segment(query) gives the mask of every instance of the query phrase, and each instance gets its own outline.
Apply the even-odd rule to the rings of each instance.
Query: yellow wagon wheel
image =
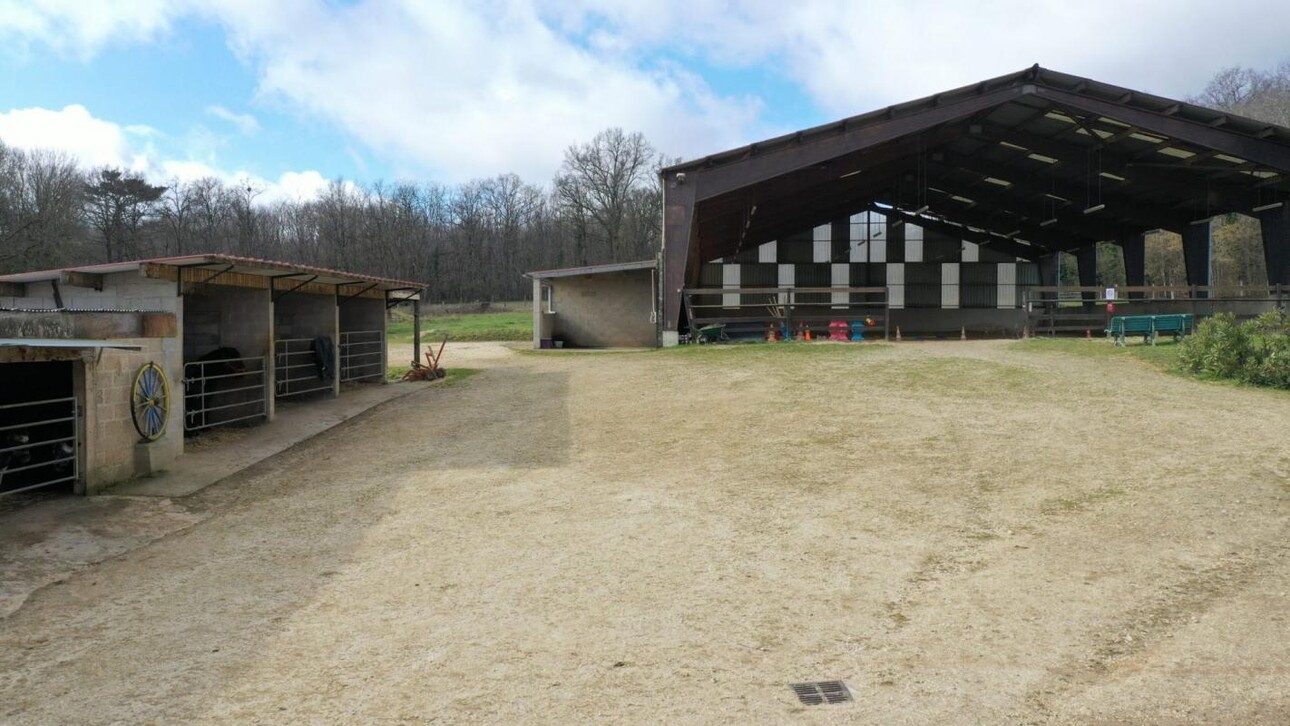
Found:
[[[134,380],[131,396],[131,411],[133,423],[140,436],[146,441],[155,441],[163,435],[167,426],[170,403],[170,396],[168,382],[163,369],[153,362],[149,362],[139,369]]]

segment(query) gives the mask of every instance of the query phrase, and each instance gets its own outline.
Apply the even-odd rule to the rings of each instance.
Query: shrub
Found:
[[[1248,331],[1237,323],[1233,314],[1223,313],[1203,320],[1197,327],[1195,334],[1185,339],[1180,354],[1180,360],[1183,367],[1190,372],[1224,378],[1238,378],[1250,361],[1252,353],[1252,342]]]
[[[1195,334],[1184,340],[1178,357],[1184,370],[1201,375],[1239,380],[1254,385],[1290,389],[1290,321],[1284,313],[1273,312],[1239,325],[1232,314],[1219,314],[1202,321],[1198,326]]]

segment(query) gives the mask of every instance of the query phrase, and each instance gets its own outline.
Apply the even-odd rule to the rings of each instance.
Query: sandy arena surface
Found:
[[[489,344],[450,346],[445,365],[484,369],[478,376],[393,401],[189,498],[165,503],[192,524],[46,586],[0,622],[0,721],[6,724],[553,723],[1290,723],[1290,395],[1187,381],[1125,358],[1100,360],[1019,349],[1010,342],[954,342],[871,346],[759,347],[594,355],[524,353]],[[796,703],[789,682],[845,679],[856,702],[812,708]],[[125,507],[102,507],[105,516],[127,517]]]

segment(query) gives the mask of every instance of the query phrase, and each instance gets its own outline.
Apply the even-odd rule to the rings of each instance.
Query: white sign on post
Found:
[[[1108,301],[1117,299],[1116,296],[1116,287],[1109,287],[1105,289],[1105,300],[1109,300]]]

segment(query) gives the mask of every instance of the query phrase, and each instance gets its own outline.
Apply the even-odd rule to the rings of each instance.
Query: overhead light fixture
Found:
[[[1016,229],[1005,234],[1004,237],[1013,237],[1021,233],[1022,229]]]
[[[1086,215],[1095,213],[1105,209],[1106,204],[1099,204],[1087,208],[1082,211]]]
[[[858,168],[857,170],[844,174],[838,177],[839,179],[843,179],[857,175],[862,172]]]
[[[1040,227],[1047,227],[1058,222],[1057,218],[1051,218],[1040,222]]]
[[[1123,181],[1127,181],[1125,177],[1109,172],[1104,171],[1099,174],[1102,178],[1103,177],[1123,182]]]
[[[1251,210],[1256,213],[1278,208],[1283,206],[1283,202],[1276,202],[1255,207]]]
[[[930,206],[925,204],[912,212],[915,214],[921,214],[928,211],[930,208]]]
[[[1050,199],[1066,203],[1069,203],[1069,200],[1063,197],[1053,194],[1046,192],[1044,196]]]
[[[1209,224],[1213,218],[1207,217],[1205,218],[1197,219],[1190,222],[1190,224],[1195,225]]]

